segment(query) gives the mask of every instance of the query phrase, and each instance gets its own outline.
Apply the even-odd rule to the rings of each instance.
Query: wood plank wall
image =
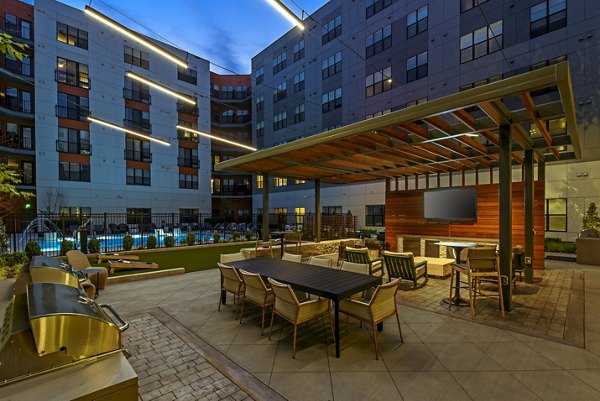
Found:
[[[408,235],[426,237],[450,237],[454,239],[468,238],[499,239],[499,204],[498,197],[499,187],[497,183],[470,187],[477,190],[477,222],[447,224],[449,223],[432,222],[424,219],[423,190],[386,191],[386,214],[385,218],[386,234],[386,242],[390,243],[392,250],[396,250],[397,240],[397,235]],[[545,183],[537,180],[534,184],[534,268],[544,269],[544,191]],[[514,182],[512,186],[512,225],[513,245],[524,245],[524,186],[522,182]]]

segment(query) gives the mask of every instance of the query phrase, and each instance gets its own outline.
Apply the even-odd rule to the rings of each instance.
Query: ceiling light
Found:
[[[222,138],[200,131],[179,125],[177,125],[176,128],[192,133],[200,135],[215,140],[227,143],[236,146],[247,149],[252,151],[256,151],[258,149],[245,145],[241,144]]]
[[[271,5],[281,14],[287,19],[303,31],[305,29],[303,21],[299,18],[288,8],[279,0],[266,0]]]
[[[138,81],[146,84],[152,87],[177,98],[193,105],[196,105],[196,101],[187,96],[180,93],[172,90],[155,82],[148,79],[130,71],[128,71],[126,75],[131,78]]]
[[[89,6],[85,6],[84,11],[88,15],[118,32],[138,42],[144,46],[165,58],[184,68],[188,68],[188,63],[172,53],[165,50],[145,39],[142,36],[117,22],[100,13],[96,10]]]
[[[167,146],[171,146],[171,144],[167,141],[155,138],[148,135],[142,134],[128,129],[109,122],[89,116],[86,118],[91,122],[93,122],[117,130],[136,136]]]

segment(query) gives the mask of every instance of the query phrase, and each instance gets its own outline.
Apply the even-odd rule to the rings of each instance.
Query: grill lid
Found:
[[[61,285],[52,283],[32,283],[28,285],[28,300],[29,316],[30,320],[41,317],[60,314],[78,315],[82,315],[108,321],[106,314],[102,311],[88,298],[82,296],[81,291],[77,288],[65,285]]]

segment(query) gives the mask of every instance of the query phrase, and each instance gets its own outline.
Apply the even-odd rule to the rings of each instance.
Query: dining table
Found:
[[[291,285],[295,289],[332,300],[334,307],[334,333],[336,352],[336,357],[340,357],[341,352],[340,343],[339,316],[339,304],[341,300],[362,291],[378,286],[382,282],[380,277],[361,274],[308,264],[287,261],[276,258],[254,258],[228,263],[230,266],[260,275],[264,278],[271,278],[282,283]]]
[[[460,255],[463,249],[467,248],[476,247],[478,244],[471,242],[463,242],[445,241],[435,242],[435,245],[444,246],[449,247],[453,249],[455,253],[455,262],[458,266],[462,263],[461,260]],[[456,270],[455,283],[455,290],[454,294],[451,299],[445,298],[441,301],[457,306],[466,306],[470,304],[467,300],[463,299],[460,295],[460,271]]]

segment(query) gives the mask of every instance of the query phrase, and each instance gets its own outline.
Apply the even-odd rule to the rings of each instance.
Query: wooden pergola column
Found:
[[[525,240],[524,247],[524,256],[527,261],[531,263],[525,263],[525,282],[531,284],[533,283],[534,230],[534,212],[533,208],[534,200],[534,159],[533,150],[526,150],[523,163],[524,181],[524,236]]]
[[[263,204],[262,227],[262,241],[269,241],[269,203],[270,181],[270,177],[268,173],[263,173]]]
[[[500,142],[499,151],[499,245],[500,272],[503,277],[502,287],[504,304],[505,310],[510,311],[512,300],[512,287],[511,283],[512,275],[512,160],[511,137],[511,125],[501,125],[499,128],[499,138]]]
[[[314,184],[315,182],[314,192],[315,190],[315,213],[316,239],[317,243],[321,241],[322,230],[321,229],[322,224],[321,213],[321,184],[320,179],[315,179]]]

